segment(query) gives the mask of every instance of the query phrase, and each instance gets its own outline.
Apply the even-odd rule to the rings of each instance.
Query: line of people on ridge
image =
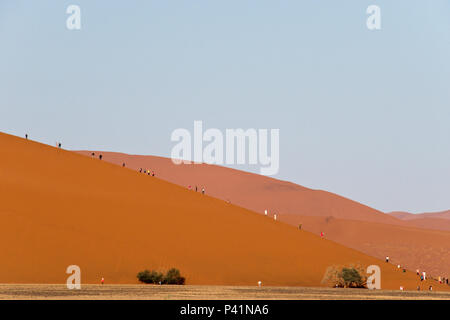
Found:
[[[416,275],[420,277],[420,281],[422,282],[427,280],[427,275],[426,271],[419,272],[421,271],[418,269],[416,269]],[[438,281],[439,284],[445,284],[449,285],[449,280],[448,278],[439,276],[438,279],[434,279],[431,277],[429,277],[430,279]],[[406,268],[403,267],[399,264],[397,264],[397,269],[402,269],[403,272],[406,272]],[[388,256],[386,256],[385,260],[387,264],[388,263],[390,262],[390,257]],[[432,286],[431,287],[430,285],[429,290],[432,290]],[[420,286],[419,285],[417,289],[420,290]]]

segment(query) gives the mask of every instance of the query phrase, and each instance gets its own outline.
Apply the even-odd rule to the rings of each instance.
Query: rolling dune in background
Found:
[[[392,216],[402,220],[406,220],[411,221],[409,220],[430,219],[445,219],[450,220],[450,210],[446,210],[448,211],[436,212],[425,213],[413,214],[411,213],[398,211],[388,213]]]
[[[265,285],[320,286],[325,271],[330,265],[356,263],[364,265],[377,264],[382,268],[382,286],[386,289],[398,289],[400,285],[413,291],[420,282],[413,272],[400,273],[394,266],[354,250],[283,223],[214,198],[190,191],[177,185],[96,159],[4,134],[0,134],[1,155],[0,160],[0,283],[65,283],[68,275],[64,273],[68,265],[75,264],[81,266],[83,283],[98,283],[102,276],[109,283],[136,283],[136,273],[146,268],[155,269],[179,268],[189,284],[254,285],[261,280]],[[449,286],[437,286],[434,281],[429,281],[437,290],[448,290]]]
[[[325,191],[309,189],[292,183],[278,180],[268,177],[219,166],[202,164],[188,165],[174,165],[170,159],[153,156],[141,156],[118,153],[96,151],[96,156],[101,153],[106,161],[120,165],[125,162],[127,167],[136,170],[143,168],[154,170],[158,177],[185,187],[189,185],[201,189],[204,185],[208,194],[262,214],[267,208],[271,217],[275,211],[281,220],[296,226],[303,221],[303,228],[317,234],[324,230],[329,238],[344,245],[381,259],[388,255],[411,270],[424,269],[435,275],[450,276],[450,220],[438,215],[429,216],[425,215],[415,220],[402,220],[343,197]],[[92,151],[79,151],[79,153],[90,155]],[[329,220],[333,217],[333,223],[327,224],[322,223]]]

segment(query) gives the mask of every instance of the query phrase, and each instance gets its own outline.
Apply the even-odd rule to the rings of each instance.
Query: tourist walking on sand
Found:
[[[320,235],[323,240],[324,237],[324,232],[321,232]]]
[[[423,280],[426,280],[426,272],[424,271],[422,272]]]
[[[25,134],[25,137],[28,141],[28,134]]]
[[[386,256],[386,263],[389,263],[389,258],[390,260],[389,256]]]
[[[205,188],[203,186],[202,191],[203,196],[205,193]]]
[[[101,154],[100,153],[99,158],[101,161],[103,156]]]
[[[104,277],[102,277],[101,279],[101,283],[103,286],[104,282]]]

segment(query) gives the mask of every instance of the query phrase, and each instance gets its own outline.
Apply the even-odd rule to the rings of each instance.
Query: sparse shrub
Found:
[[[352,288],[361,288],[365,286],[365,284],[362,277],[358,271],[354,268],[346,268],[344,267],[341,272],[339,276],[343,279],[344,285],[345,287]]]
[[[163,273],[152,270],[153,271],[146,270],[142,271],[137,274],[138,281],[148,284],[166,284],[185,285],[185,278],[181,276],[179,269],[172,268],[164,275]]]
[[[322,281],[322,283],[326,283],[334,287],[347,288],[366,288],[367,278],[365,274],[365,268],[358,264],[357,265],[343,266],[332,266],[328,268]]]
[[[156,271],[153,271],[145,270],[143,271],[138,273],[137,276],[138,280],[144,283],[151,284],[159,284],[160,280],[162,283],[164,275],[163,274]]]
[[[185,278],[181,276],[180,272],[178,269],[172,268],[167,273],[164,278],[164,283],[167,284],[184,285],[185,283]]]

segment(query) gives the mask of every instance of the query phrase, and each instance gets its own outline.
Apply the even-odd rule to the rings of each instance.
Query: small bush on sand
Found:
[[[365,287],[365,282],[364,284],[363,279],[359,272],[354,268],[346,268],[344,267],[341,272],[339,276],[343,279],[344,285],[345,287],[352,288],[361,288]]]
[[[137,274],[138,281],[148,284],[164,284],[185,285],[185,278],[181,276],[179,269],[172,268],[165,274],[152,270],[153,271],[146,270],[142,271]]]
[[[365,275],[365,268],[358,264],[357,265],[343,266],[332,266],[328,268],[322,281],[322,282],[330,285],[334,287],[347,288],[366,288],[367,278]]]
[[[172,268],[167,273],[164,278],[164,283],[167,284],[184,285],[185,283],[185,278],[181,276],[180,272],[178,269]]]
[[[158,284],[163,281],[164,276],[163,275],[163,274],[156,271],[153,271],[146,270],[139,272],[137,275],[138,280],[144,283],[151,284]]]

